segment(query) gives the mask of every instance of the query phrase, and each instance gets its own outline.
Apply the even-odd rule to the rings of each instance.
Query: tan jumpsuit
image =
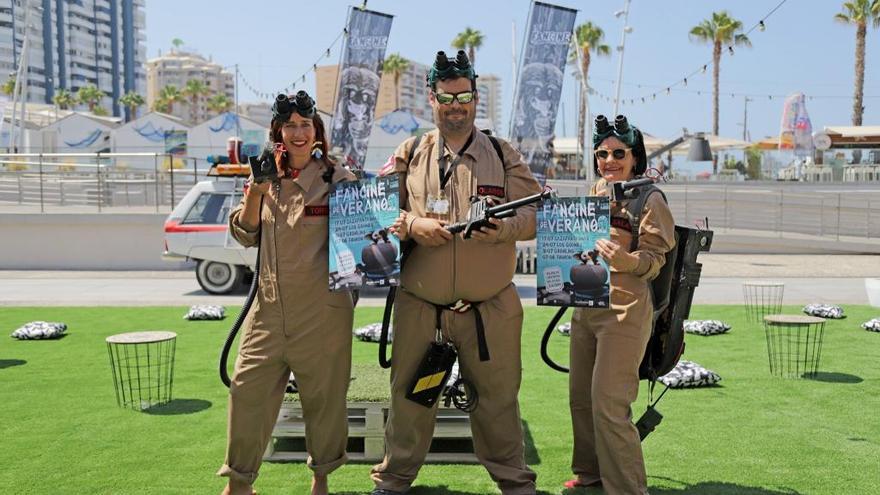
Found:
[[[522,306],[512,280],[515,268],[515,241],[534,238],[535,232],[535,207],[525,207],[501,226],[499,242],[491,244],[458,236],[440,247],[416,246],[402,270],[402,286],[395,305],[393,350],[391,374],[391,409],[386,429],[386,453],[384,461],[373,468],[372,478],[378,488],[405,492],[415,479],[428,451],[432,439],[437,407],[429,409],[405,398],[407,388],[435,335],[435,305],[447,305],[463,299],[477,304],[484,323],[490,359],[481,362],[478,351],[474,312],[457,313],[447,309],[442,312],[442,335],[457,346],[462,375],[474,383],[479,396],[478,408],[470,415],[476,456],[505,494],[534,494],[536,475],[525,465],[522,428],[517,397],[521,379],[521,348]],[[474,129],[473,141],[464,153],[445,189],[452,221],[465,220],[471,195],[492,196],[501,203],[542,191],[519,154],[510,144],[500,140],[505,164],[501,164],[488,137]],[[426,199],[440,192],[438,165],[438,130],[423,135],[410,165],[407,160],[414,139],[406,140],[395,152],[398,171],[406,185],[408,221],[426,216]]]
[[[316,474],[325,475],[346,462],[347,428],[346,392],[350,378],[353,306],[349,292],[331,293],[328,289],[328,185],[322,176],[327,166],[314,159],[293,179],[281,179],[279,189],[273,185],[263,199],[259,244],[261,250],[259,291],[242,327],[239,353],[230,389],[227,451],[225,464],[217,473],[251,483],[256,479],[264,451],[270,440],[291,370],[296,377],[306,428],[306,447],[309,454],[308,465]],[[246,247],[257,245],[257,228],[241,224],[242,203],[230,215],[229,225],[232,236]],[[337,165],[331,182],[354,180],[354,175]]]
[[[631,405],[637,398],[639,381],[638,370],[651,332],[653,305],[648,283],[658,274],[665,261],[665,253],[674,247],[674,221],[668,206],[658,193],[650,196],[642,213],[639,227],[638,266],[632,274],[611,270],[611,309],[576,309],[572,318],[570,353],[570,401],[574,438],[572,471],[587,483],[601,482],[607,494],[647,494],[647,482],[639,435],[632,421]],[[632,235],[628,229],[616,227],[612,221],[611,239],[629,252]],[[611,217],[626,219],[625,202],[611,202]],[[591,195],[607,195],[605,179],[599,179],[591,190]]]

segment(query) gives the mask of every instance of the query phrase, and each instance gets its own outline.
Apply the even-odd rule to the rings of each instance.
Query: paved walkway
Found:
[[[705,254],[698,259],[703,265],[702,281],[694,297],[694,304],[743,304],[742,282],[748,280],[771,280],[785,282],[784,304],[800,304],[816,302],[839,304],[868,304],[864,278],[880,278],[880,255],[839,255],[835,256],[789,255],[733,255]],[[0,271],[0,306],[137,306],[215,304],[234,306],[242,304],[247,292],[246,287],[235,295],[213,296],[202,291],[191,271],[92,272],[72,271]],[[535,275],[517,275],[515,280],[525,305],[535,305]],[[362,306],[383,306],[385,292],[381,290],[362,291]]]

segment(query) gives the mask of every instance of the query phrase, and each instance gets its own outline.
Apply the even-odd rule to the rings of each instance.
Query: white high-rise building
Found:
[[[498,131],[500,125],[501,113],[501,81],[499,77],[493,74],[480,74],[477,80],[477,88],[479,95],[479,100],[476,113],[476,119],[487,119],[491,122],[493,130]]]
[[[93,83],[107,96],[98,104],[114,116],[122,116],[127,110],[117,100],[131,90],[144,96],[146,78],[144,64],[146,59],[144,0],[0,0],[0,83],[16,71],[24,42],[26,10],[30,10],[27,101],[52,104],[56,89],[63,88],[74,94],[82,87]]]
[[[167,86],[175,86],[181,91],[185,90],[188,80],[198,80],[205,84],[208,93],[198,98],[194,106],[189,97],[185,97],[186,103],[175,104],[171,110],[171,114],[188,121],[192,124],[199,124],[217,114],[208,110],[207,105],[208,98],[223,93],[232,105],[234,101],[235,82],[233,74],[227,71],[220,65],[192,51],[175,49],[170,52],[147,61],[147,86],[146,101],[149,108],[159,99],[162,89]]]

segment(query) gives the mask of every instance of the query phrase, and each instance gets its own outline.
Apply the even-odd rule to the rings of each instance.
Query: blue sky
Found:
[[[806,103],[815,130],[827,125],[850,125],[852,109],[855,29],[832,20],[843,2],[836,0],[788,0],[766,22],[766,30],[751,33],[752,48],[739,48],[732,57],[725,55],[721,61],[720,135],[742,138],[744,98],[730,93],[755,95],[748,107],[748,129],[752,140],[779,133],[783,95],[799,91],[815,98]],[[308,70],[342,30],[350,3],[336,0],[310,1],[216,1],[146,0],[148,59],[170,48],[172,39],[181,38],[187,46],[224,65],[239,64],[243,76],[263,93],[279,90]],[[672,138],[683,128],[711,131],[711,70],[688,79],[688,87],[666,96],[665,88],[711,60],[711,46],[690,42],[687,32],[714,11],[725,10],[751,28],[781,0],[661,0],[631,0],[629,24],[634,30],[627,36],[621,98],[638,100],[619,109],[650,134]],[[516,53],[520,53],[530,2],[525,0],[448,0],[444,2],[369,0],[368,8],[395,15],[387,51],[427,64],[438,49],[449,50],[452,37],[468,25],[484,33],[484,45],[476,54],[477,73],[495,73],[502,78],[504,118],[500,129],[506,130],[513,97],[512,50],[512,25],[516,23]],[[605,29],[606,43],[614,48],[620,41],[622,22],[612,15],[623,7],[624,1],[565,0],[555,3],[579,10],[577,22],[591,21]],[[880,125],[880,29],[868,29],[865,89],[865,125]],[[619,57],[614,51],[611,57],[594,57],[590,72],[591,85],[602,94],[613,97]],[[575,80],[567,74],[557,124],[557,135],[575,135]],[[614,104],[592,96],[592,111],[611,114]],[[333,48],[330,59],[323,58],[319,65],[338,62],[341,42]],[[257,97],[241,85],[240,101],[258,101]],[[314,79],[308,75],[305,89],[314,89]]]

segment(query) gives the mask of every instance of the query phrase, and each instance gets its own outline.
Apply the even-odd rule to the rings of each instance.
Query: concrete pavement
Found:
[[[703,275],[694,299],[694,304],[743,304],[742,283],[747,280],[771,280],[785,282],[784,304],[804,304],[818,302],[833,304],[868,304],[864,278],[880,278],[880,255],[736,255],[704,254],[698,259],[703,265]],[[192,271],[0,271],[0,306],[150,306],[206,304],[242,305],[247,292],[246,287],[234,295],[212,296],[201,290]],[[515,282],[525,305],[535,305],[535,275],[516,275]],[[361,306],[384,306],[385,290],[362,290]]]

